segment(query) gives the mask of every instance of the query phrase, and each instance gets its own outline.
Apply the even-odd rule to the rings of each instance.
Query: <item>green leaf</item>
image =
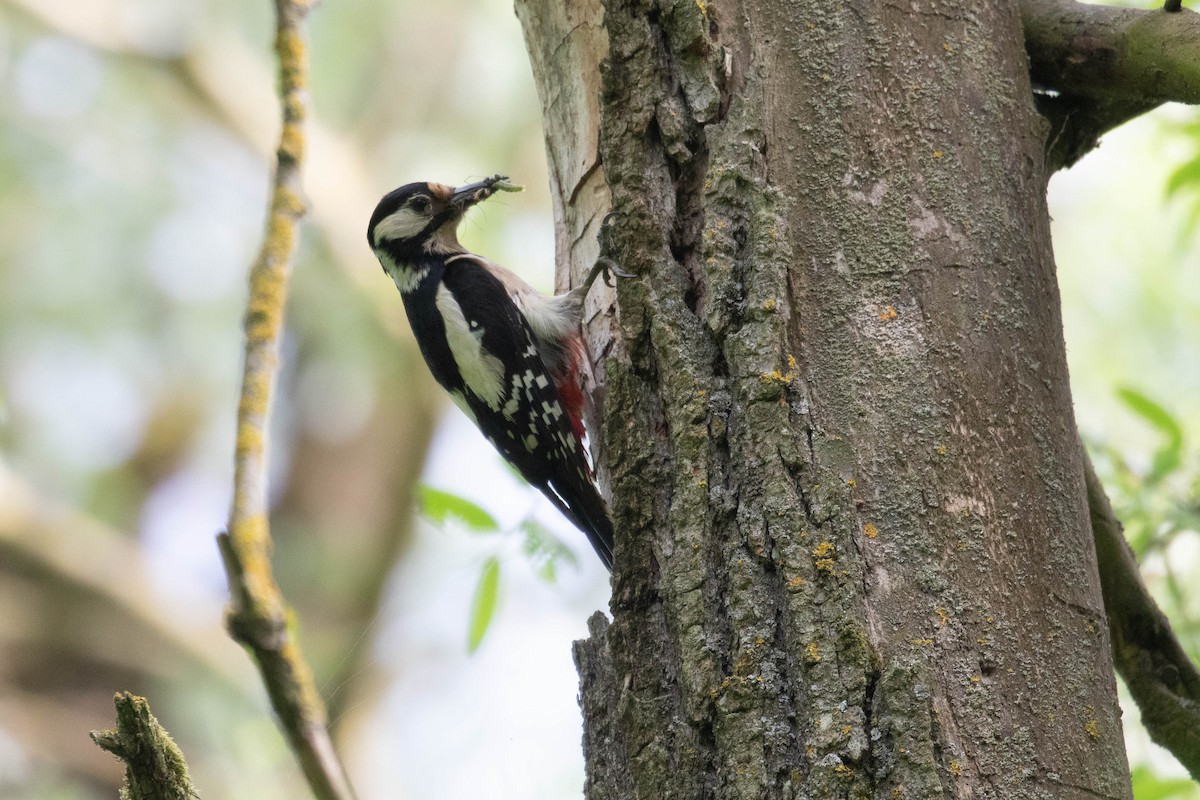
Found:
[[[1166,409],[1145,395],[1135,389],[1128,387],[1121,387],[1117,391],[1118,396],[1125,405],[1167,436],[1172,439],[1182,439],[1182,431],[1180,425]]]
[[[1129,387],[1124,387],[1117,390],[1118,396],[1127,407],[1164,435],[1166,441],[1154,454],[1150,471],[1145,477],[1146,482],[1152,485],[1179,468],[1182,462],[1183,442],[1183,431],[1177,420],[1162,406],[1145,395]]]
[[[490,557],[484,563],[472,600],[468,632],[468,652],[473,653],[478,649],[492,621],[496,608],[499,588],[500,562],[496,557]]]
[[[532,518],[528,518],[520,523],[519,529],[524,535],[523,549],[538,575],[549,583],[555,583],[559,562],[565,562],[577,567],[578,560],[574,552],[546,527]]]
[[[470,530],[479,533],[491,533],[500,531],[500,525],[491,514],[476,504],[462,497],[421,484],[418,489],[424,514],[436,523],[444,524],[450,519],[456,519]]]
[[[1200,188],[1200,159],[1193,159],[1183,164],[1170,175],[1165,188],[1165,194],[1168,199],[1183,189],[1195,189]]]

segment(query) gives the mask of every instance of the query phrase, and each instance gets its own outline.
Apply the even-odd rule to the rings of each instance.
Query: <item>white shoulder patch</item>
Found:
[[[512,271],[485,258],[472,253],[464,253],[447,259],[448,264],[460,260],[468,260],[480,265],[499,280],[530,325],[543,351],[554,349],[561,340],[577,332],[582,319],[582,298],[570,292],[559,295],[543,295]]]
[[[482,345],[483,328],[475,321],[468,321],[450,290],[444,284],[437,287],[436,304],[443,318],[448,345],[467,389],[471,391],[491,408],[498,411],[504,391],[504,367],[500,359],[484,351]]]

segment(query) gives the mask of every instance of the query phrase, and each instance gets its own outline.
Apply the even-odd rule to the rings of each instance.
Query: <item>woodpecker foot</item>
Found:
[[[614,286],[611,280],[613,276],[626,279],[636,277],[636,275],[622,270],[614,259],[606,255],[601,255],[597,260],[588,275],[583,285],[585,294],[598,276],[602,276],[606,286]],[[622,216],[622,212],[611,211],[602,220],[598,237],[602,254],[612,252],[615,248],[611,240],[610,225],[614,218]]]

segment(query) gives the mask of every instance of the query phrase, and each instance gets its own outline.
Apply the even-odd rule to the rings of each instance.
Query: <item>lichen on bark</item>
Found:
[[[574,154],[595,164],[621,217],[613,256],[639,278],[618,283],[613,314],[588,321],[602,387],[600,471],[611,487],[618,538],[611,625],[593,620],[592,639],[579,645],[589,798],[962,797],[1130,796],[1081,480],[1080,452],[1074,434],[1044,201],[1043,126],[1034,112],[1017,11],[1004,3],[917,2],[914,14],[886,5],[753,0],[721,2],[609,0],[601,28],[526,31],[543,99],[585,107],[595,99],[560,90],[549,53],[565,41],[600,70],[597,153]],[[608,193],[559,198],[563,220],[593,218]],[[560,247],[566,275],[587,267]],[[521,19],[536,19],[541,0],[525,0]],[[551,150],[559,132],[547,115]]]

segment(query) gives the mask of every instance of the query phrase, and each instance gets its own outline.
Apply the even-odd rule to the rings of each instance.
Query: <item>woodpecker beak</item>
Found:
[[[507,176],[496,175],[484,180],[462,186],[454,190],[450,200],[451,206],[462,211],[489,198],[498,191],[514,192],[521,191],[523,187],[510,183]]]
[[[494,185],[501,176],[497,176],[459,187],[454,190],[450,201],[451,205],[459,209],[464,210],[488,198],[495,192]]]

